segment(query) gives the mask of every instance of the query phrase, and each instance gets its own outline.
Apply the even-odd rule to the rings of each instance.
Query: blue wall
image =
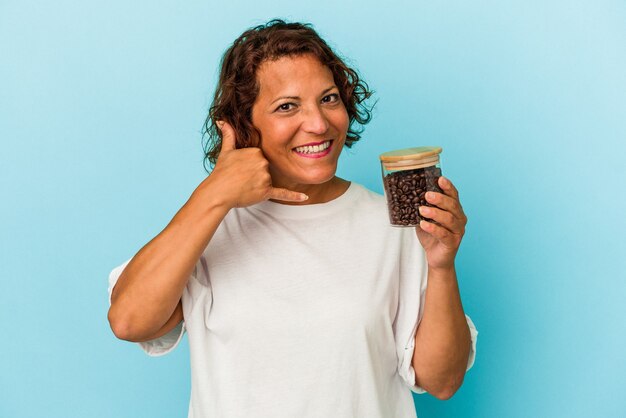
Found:
[[[457,262],[464,305],[480,330],[477,361],[459,392],[446,403],[426,395],[415,396],[419,417],[625,417],[626,357],[624,260],[626,153],[626,4],[622,1],[464,1],[380,3],[317,1],[295,6],[293,1],[254,2],[91,2],[6,0],[0,3],[0,226],[0,330],[4,338],[0,350],[0,417],[186,417],[190,386],[187,343],[168,356],[156,359],[144,355],[135,345],[114,339],[107,322],[107,273],[159,233],[204,177],[199,133],[215,82],[219,57],[242,30],[274,17],[308,21],[356,66],[375,91],[380,102],[361,142],[341,157],[339,175],[382,192],[377,155],[390,149],[432,144],[444,146],[442,168],[458,187],[469,222]]]

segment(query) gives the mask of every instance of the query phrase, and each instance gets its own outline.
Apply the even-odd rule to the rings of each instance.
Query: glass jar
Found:
[[[433,221],[420,215],[418,211],[418,206],[433,206],[425,200],[426,191],[432,191],[443,193],[438,184],[438,180],[441,175],[440,159],[441,147],[424,147],[409,148],[387,152],[380,155],[383,184],[388,206],[389,219],[392,226],[408,226],[413,227],[419,225],[420,220]]]

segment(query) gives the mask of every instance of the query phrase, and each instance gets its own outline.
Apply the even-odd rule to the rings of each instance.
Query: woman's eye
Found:
[[[324,97],[322,101],[326,103],[333,102],[335,102],[339,100],[339,95],[335,93],[333,94],[331,94]],[[333,100],[325,100],[329,98],[333,98]]]
[[[334,103],[339,101],[340,100],[340,96],[338,94],[334,93],[324,97],[322,100],[323,103]],[[276,111],[285,112],[292,110],[295,105],[294,103],[288,102],[290,103],[285,103],[278,106],[276,110]]]
[[[287,111],[292,109],[289,106],[293,105],[293,103],[285,103],[281,105],[276,109],[282,111]]]

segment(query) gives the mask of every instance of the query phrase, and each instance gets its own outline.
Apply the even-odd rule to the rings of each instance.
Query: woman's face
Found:
[[[292,57],[283,57],[274,61],[264,61],[257,71],[257,80],[260,87],[258,96],[252,108],[252,122],[261,134],[260,146],[267,160],[274,187],[284,187],[296,190],[303,185],[325,183],[334,177],[339,156],[344,145],[349,124],[348,114],[334,82],[332,72],[311,54]]]

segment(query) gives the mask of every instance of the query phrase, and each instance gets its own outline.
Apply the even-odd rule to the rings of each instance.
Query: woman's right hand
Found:
[[[272,180],[268,169],[269,163],[260,148],[255,147],[236,149],[236,132],[226,121],[219,121],[218,126],[222,132],[222,143],[220,153],[214,169],[207,179],[212,185],[213,193],[218,193],[223,204],[229,209],[235,207],[246,207],[268,199],[275,199],[285,201],[301,202],[309,198],[305,194],[281,188],[272,187]]]

